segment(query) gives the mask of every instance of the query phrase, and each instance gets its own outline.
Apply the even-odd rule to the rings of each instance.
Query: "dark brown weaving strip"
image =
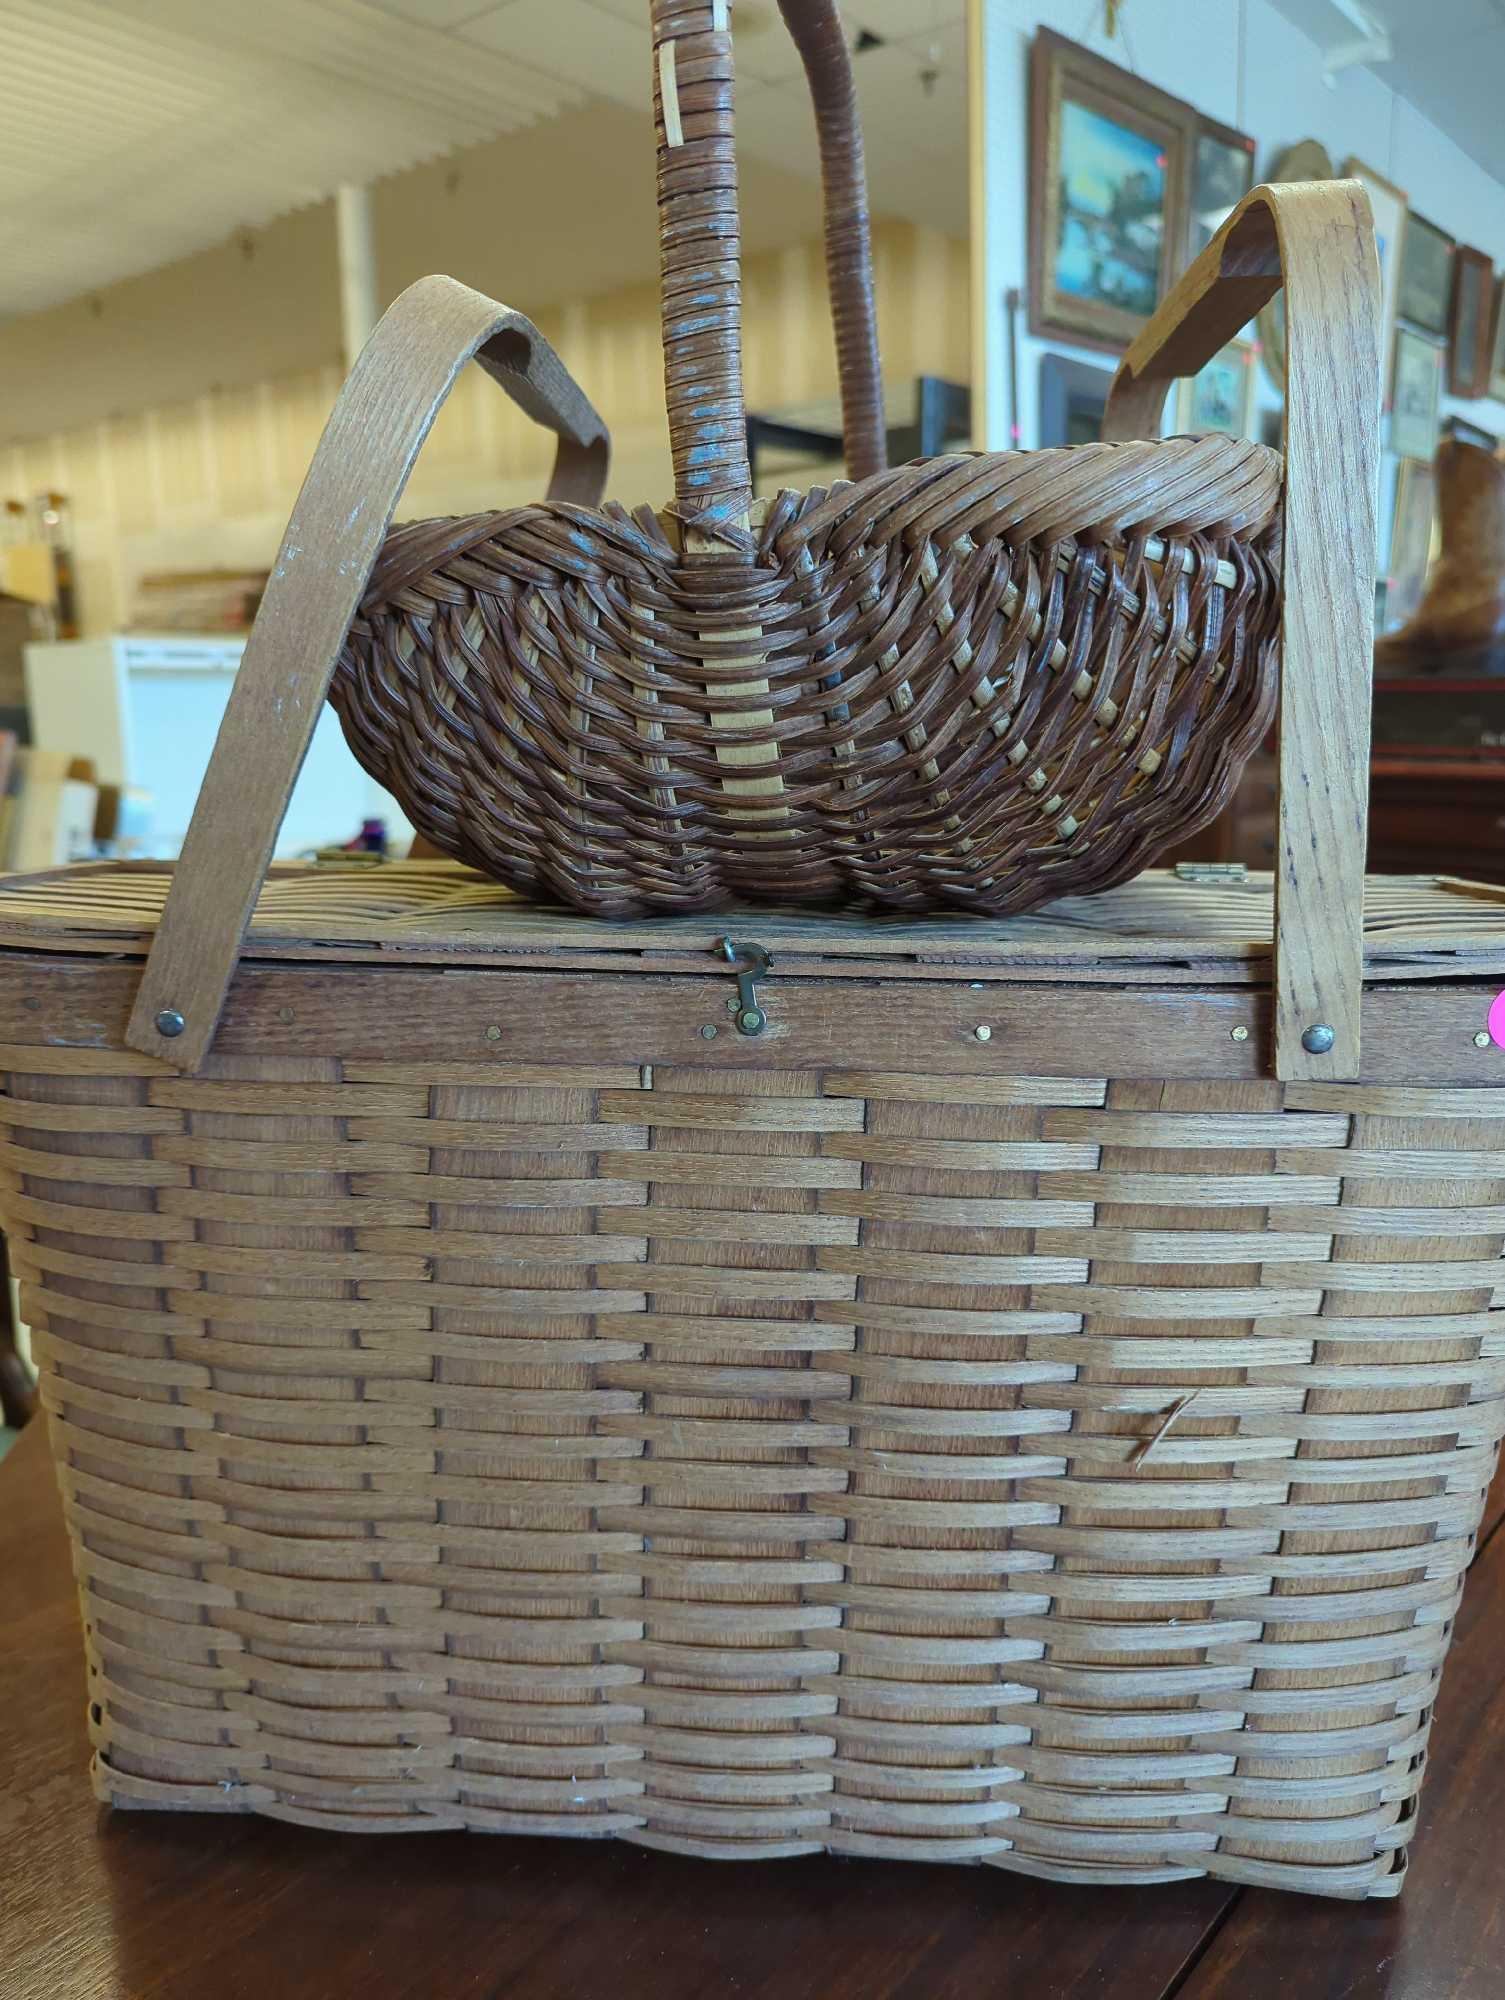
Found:
[[[887,468],[882,385],[872,279],[868,201],[863,150],[851,64],[838,12],[832,0],[780,0],[781,11],[799,50],[811,88],[819,137],[825,220],[825,250],[838,364],[846,470],[854,481]]]

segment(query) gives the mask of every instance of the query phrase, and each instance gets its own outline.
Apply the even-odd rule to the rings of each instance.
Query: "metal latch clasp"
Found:
[[[728,1003],[739,1033],[749,1036],[761,1035],[767,1024],[767,1015],[758,1002],[754,981],[769,973],[772,961],[770,955],[762,946],[751,942],[736,942],[728,935],[719,940],[718,949],[728,965],[736,971],[737,999]]]

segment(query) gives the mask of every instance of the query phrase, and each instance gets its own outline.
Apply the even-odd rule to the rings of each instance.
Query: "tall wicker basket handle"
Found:
[[[733,55],[728,0],[651,0],[665,383],[675,478],[674,510],[689,532],[688,547],[747,546],[745,531],[751,493],[741,361],[740,221],[733,121]],[[855,479],[883,469],[886,457],[864,164],[850,63],[834,0],[780,0],[781,11],[799,48],[814,98],[821,155],[828,281],[835,327],[847,469]]]
[[[1181,279],[1124,357],[1109,396],[1103,435],[1115,441],[1156,436],[1170,380],[1197,371],[1285,284],[1288,343],[1284,563],[1274,975],[1276,1075],[1282,1079],[1348,1080],[1360,1075],[1360,1017],[1363,986],[1363,899],[1368,795],[1379,386],[1379,276],[1369,199],[1359,181],[1262,186],[1251,193]]]
[[[548,498],[594,508],[604,491],[610,447],[605,426],[546,341],[525,317],[446,277],[423,278],[398,297],[368,341],[333,409],[295,506],[241,662],[128,1025],[128,1044],[193,1073],[208,1050],[292,789],[322,708],[337,657],[418,452],[462,368],[472,358],[559,440]]]
[[[816,116],[822,175],[826,267],[836,346],[846,470],[857,481],[887,468],[887,449],[872,270],[869,215],[864,155],[851,62],[837,7],[829,0],[778,0],[806,70]]]

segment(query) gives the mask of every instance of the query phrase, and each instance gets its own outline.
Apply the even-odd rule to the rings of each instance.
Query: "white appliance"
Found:
[[[241,637],[116,634],[92,639],[29,644],[25,649],[25,670],[33,743],[93,760],[100,783],[139,786],[152,795],[152,855],[171,859],[179,853],[245,643]],[[337,717],[327,705],[320,716],[277,841],[276,854],[286,859],[316,847],[349,841],[367,817],[383,818],[396,851],[403,852],[411,829],[393,799],[362,771],[345,745]]]

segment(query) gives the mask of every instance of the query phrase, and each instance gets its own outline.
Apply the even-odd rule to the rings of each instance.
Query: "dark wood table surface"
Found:
[[[110,1812],[89,1791],[81,1637],[60,1511],[39,1421],[0,1464],[0,1992],[6,2000],[318,2000],[526,1996],[526,2000],[672,2000],[728,1995],[743,2000],[972,2000],[972,1995],[1051,2000],[1503,2000],[1505,1980],[1505,1476],[1495,1482],[1449,1660],[1409,1879],[1400,1902],[1344,1904],[1204,1882],[1126,1890],[1067,1888],[993,1870],[816,1859],[735,1865],[690,1861],[624,1845],[451,1834],[351,1837],[249,1818]]]

